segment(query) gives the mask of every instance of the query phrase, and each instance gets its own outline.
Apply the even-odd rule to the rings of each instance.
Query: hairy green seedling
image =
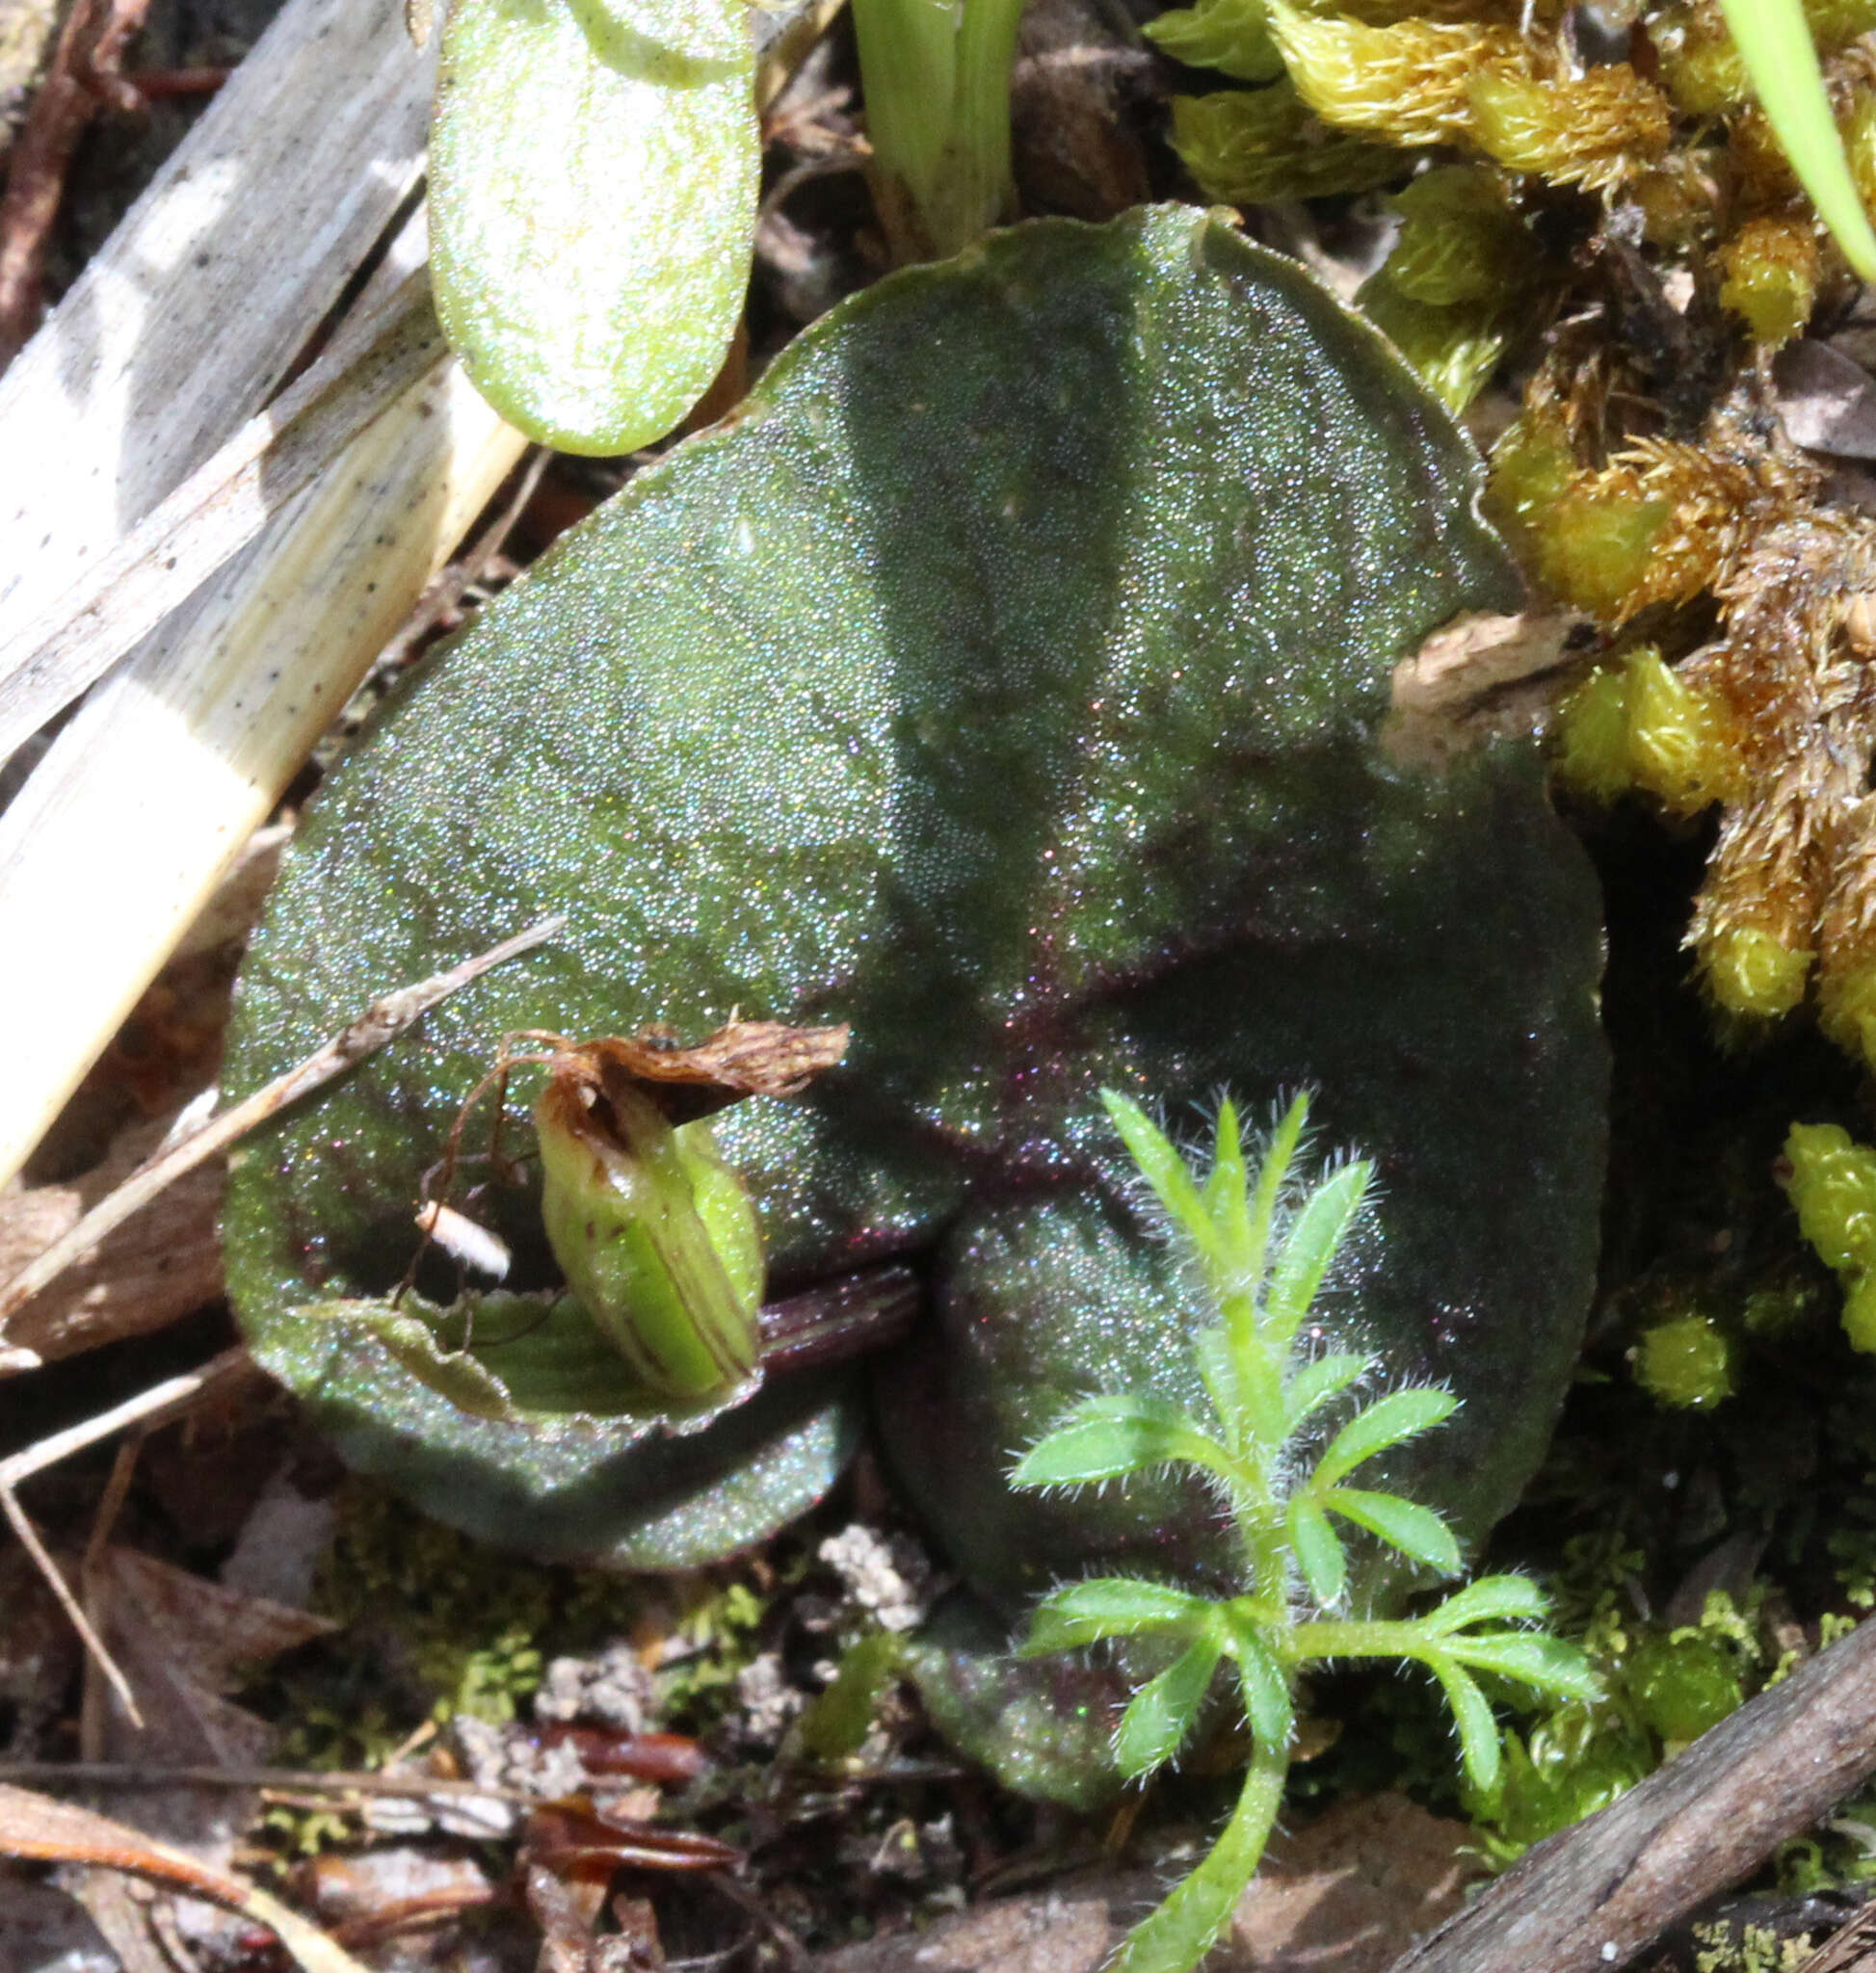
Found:
[[[1220,1106],[1210,1171],[1202,1180],[1135,1102],[1103,1091],[1107,1111],[1170,1224],[1213,1321],[1196,1336],[1196,1358],[1209,1405],[1199,1417],[1143,1392],[1108,1392],[1085,1398],[1017,1464],[1015,1484],[1035,1488],[1097,1486],[1169,1463],[1195,1467],[1213,1486],[1237,1537],[1240,1592],[1217,1599],[1151,1580],[1114,1576],[1072,1583],[1046,1595],[1033,1615],[1025,1654],[1056,1653],[1113,1640],[1162,1640],[1171,1662],[1135,1694],[1119,1726],[1115,1752],[1123,1775],[1139,1779],[1174,1759],[1192,1733],[1222,1665],[1233,1673],[1254,1746],[1239,1800],[1208,1855],[1123,1943],[1118,1973],[1187,1973],[1218,1937],[1261,1857],[1281,1800],[1295,1728],[1297,1677],[1312,1662],[1393,1657],[1426,1665],[1450,1702],[1468,1782],[1489,1794],[1498,1779],[1501,1743],[1478,1671],[1561,1697],[1593,1697],[1597,1685],[1582,1653],[1534,1626],[1546,1612],[1542,1592],[1520,1576],[1483,1577],[1418,1618],[1373,1622],[1347,1612],[1349,1566],[1339,1521],[1363,1532],[1412,1563],[1445,1577],[1462,1569],[1458,1541],[1439,1513],[1398,1494],[1350,1484],[1370,1460],[1440,1425],[1458,1401],[1437,1387],[1401,1387],[1360,1401],[1316,1451],[1323,1414],[1378,1379],[1382,1360],[1361,1351],[1325,1349],[1311,1312],[1362,1213],[1374,1177],[1370,1162],[1345,1161],[1306,1185],[1296,1175],[1309,1102],[1303,1094],[1288,1107],[1255,1172],[1247,1162],[1233,1104]]]

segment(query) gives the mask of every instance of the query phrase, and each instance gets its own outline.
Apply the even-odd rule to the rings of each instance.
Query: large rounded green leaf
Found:
[[[759,145],[753,102],[753,56],[744,0],[449,0],[431,150],[432,264],[438,316],[473,381],[497,410],[533,436],[570,452],[617,455],[660,437],[677,424],[717,375],[744,302],[753,236]]]
[[[935,1303],[923,1335],[877,1380],[886,1452],[964,1573],[1001,1603],[1098,1555],[1202,1576],[1227,1570],[1204,1496],[1166,1484],[1062,1502],[1009,1499],[1007,1464],[1075,1391],[1137,1382],[1189,1398],[1191,1311],[1135,1216],[1099,1086],[1183,1107],[1228,1086],[1253,1109],[1308,1081],[1328,1145],[1359,1143],[1381,1166],[1377,1228],[1329,1307],[1407,1373],[1446,1380],[1466,1403],[1412,1477],[1474,1534],[1506,1506],[1538,1456],[1569,1369],[1591,1285],[1605,1080],[1592,1000],[1599,950],[1592,884],[1524,748],[1504,747],[1438,774],[1398,764],[1377,746],[1393,664],[1454,613],[1515,602],[1509,564],[1473,511],[1476,460],[1446,416],[1378,339],[1299,271],[1193,210],[1170,207],[1097,228],[1051,222],[998,236],[955,264],[901,274],[836,310],[779,360],[737,420],[645,472],[505,595],[394,707],[316,804],[247,964],[229,1069],[236,1089],[274,1073],[384,986],[483,947],[550,908],[569,915],[562,939],[486,978],[244,1154],[228,1214],[230,1281],[258,1355],[318,1401],[360,1462],[391,1466],[436,1511],[506,1539],[608,1553],[636,1539],[622,1479],[599,1501],[528,1479],[532,1434],[559,1447],[572,1432],[627,1471],[637,1424],[537,1402],[519,1420],[457,1414],[437,1451],[420,1449],[440,1401],[369,1324],[333,1318],[333,1302],[385,1296],[408,1263],[418,1187],[505,1029],[624,1034],[660,1020],[696,1039],[729,1016],[853,1023],[848,1059],[800,1099],[725,1112],[718,1135],[757,1198],[779,1292],[895,1253],[928,1257]],[[491,1187],[475,1208],[516,1244],[520,1289],[549,1278],[529,1189]],[[476,1353],[487,1371],[591,1346],[565,1300],[546,1328]],[[746,1539],[808,1487],[801,1461],[736,1524]]]

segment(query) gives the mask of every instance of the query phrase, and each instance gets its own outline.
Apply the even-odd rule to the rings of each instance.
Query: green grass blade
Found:
[[[1822,81],[1818,57],[1800,0],[1720,0],[1728,27],[1751,76],[1768,121],[1815,207],[1856,273],[1865,281],[1876,280],[1876,237],[1854,183]]]

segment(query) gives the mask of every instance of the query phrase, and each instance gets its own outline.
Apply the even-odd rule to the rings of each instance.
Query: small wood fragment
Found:
[[[145,1213],[119,1228],[63,1276],[21,1307],[8,1322],[4,1348],[31,1354],[22,1369],[163,1327],[219,1298],[224,1289],[218,1221],[225,1178],[222,1164],[213,1160],[186,1175]],[[10,1280],[69,1232],[96,1205],[158,1150],[168,1133],[167,1118],[125,1129],[102,1164],[76,1181],[0,1190],[0,1281]],[[0,1355],[0,1377],[10,1364]]]
[[[1556,695],[1570,660],[1567,647],[1589,621],[1568,611],[1540,609],[1510,614],[1466,613],[1433,633],[1414,655],[1396,667],[1391,683],[1391,708],[1380,739],[1385,752],[1404,765],[1436,768],[1502,735],[1537,730]]]

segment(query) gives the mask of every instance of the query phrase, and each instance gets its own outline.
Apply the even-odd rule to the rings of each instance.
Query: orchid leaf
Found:
[[[755,1203],[772,1280],[789,1293],[889,1254],[918,1262],[929,1314],[870,1383],[885,1461],[970,1585],[1015,1618],[1052,1582],[1128,1572],[1230,1586],[1235,1553],[1217,1489],[1188,1466],[1157,1467],[1076,1495],[1012,1488],[1006,1467],[1088,1390],[1138,1392],[1203,1418],[1192,1275],[1139,1210],[1100,1089],[1185,1111],[1229,1088],[1253,1117],[1308,1084],[1324,1143],[1359,1144],[1386,1177],[1364,1237],[1311,1312],[1320,1346],[1384,1353],[1392,1377],[1448,1385],[1466,1402],[1434,1452],[1399,1447],[1388,1477],[1481,1534],[1533,1469],[1569,1375],[1593,1278],[1603,1128],[1598,895],[1526,746],[1422,760],[1400,753],[1390,722],[1392,669],[1458,612],[1519,607],[1511,563],[1476,514],[1478,460],[1386,344],[1303,272],[1192,208],[1166,207],[1096,227],[1050,221],[994,235],[956,264],[907,270],[832,309],[772,364],[733,422],[678,445],[561,541],[401,690],[311,806],[245,965],[227,1067],[231,1095],[282,1071],[380,994],[563,911],[560,938],[487,977],[242,1148],[226,1216],[229,1283],[251,1343],[361,1463],[390,1472],[425,1505],[492,1538],[546,1551],[646,1560],[641,1522],[662,1525],[688,1557],[748,1545],[827,1487],[861,1425],[851,1390],[772,1374],[754,1400],[692,1435],[534,1364],[591,1343],[544,1249],[527,1116],[542,1071],[515,1071],[499,1169],[477,1119],[463,1137],[478,1217],[515,1251],[514,1288],[548,1298],[547,1320],[477,1358],[507,1386],[552,1390],[547,1418],[472,1418],[410,1376],[373,1336],[308,1319],[313,1304],[389,1299],[413,1257],[415,1203],[506,1032],[629,1036],[662,1022],[696,1039],[731,1016],[853,1025],[848,1059],[796,1098],[740,1103],[712,1125]],[[416,1286],[439,1303],[458,1291],[431,1257]],[[733,1450],[746,1429],[768,1451],[758,1483]]]

